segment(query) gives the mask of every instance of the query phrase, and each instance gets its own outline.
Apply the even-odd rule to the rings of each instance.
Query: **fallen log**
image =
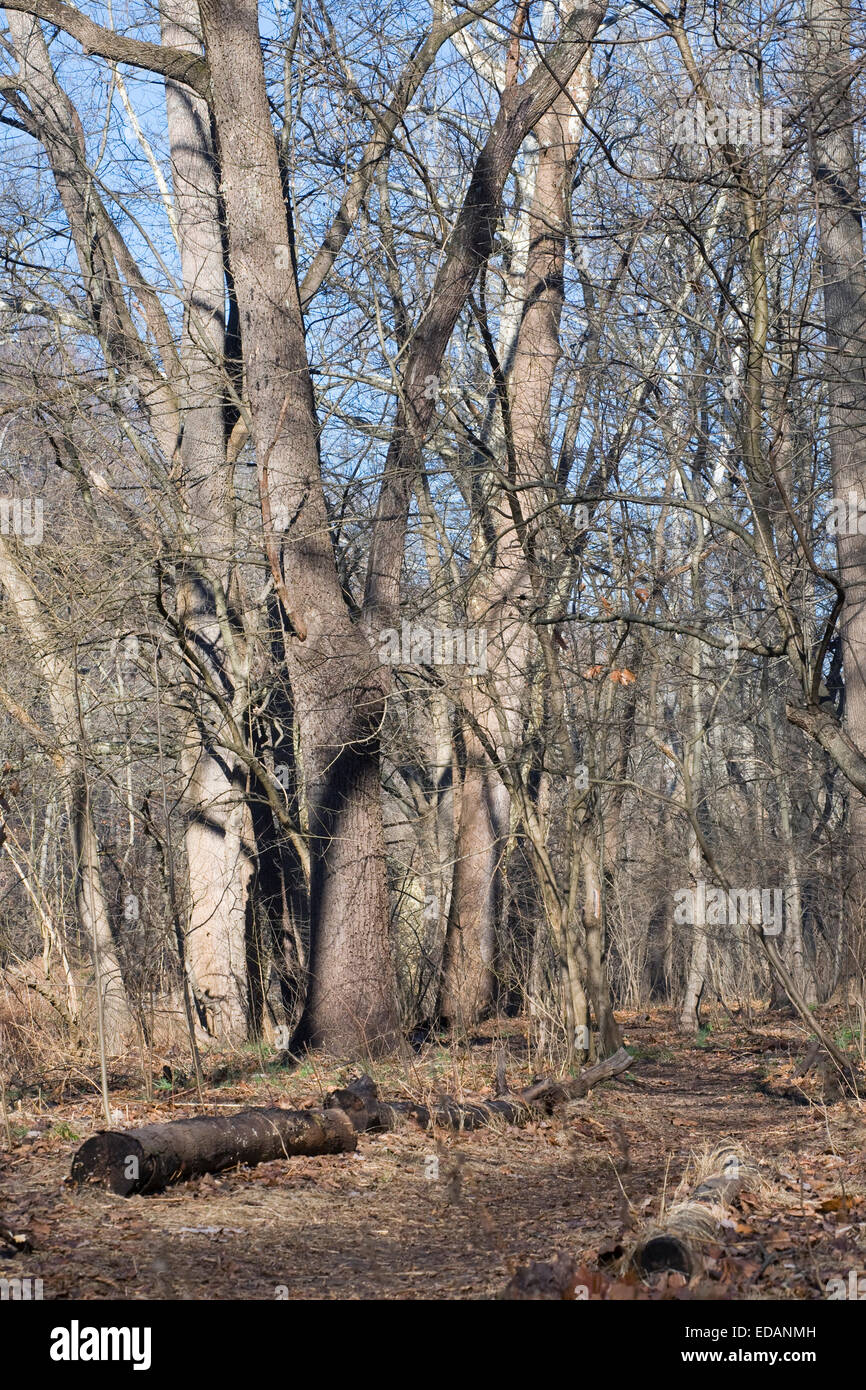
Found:
[[[520,1093],[521,1099],[527,1103],[544,1106],[549,1112],[558,1104],[585,1096],[593,1087],[627,1070],[633,1063],[634,1059],[624,1046],[608,1058],[582,1070],[579,1076],[569,1081],[546,1080],[534,1084]]]
[[[285,1157],[349,1152],[357,1148],[357,1131],[339,1109],[299,1111],[271,1108],[247,1110],[233,1116],[196,1117],[125,1131],[101,1131],[86,1141],[73,1157],[71,1180],[77,1184],[96,1184],[122,1196],[155,1192],[171,1184],[208,1173],[217,1173],[244,1163],[250,1166]]]
[[[406,1121],[426,1130],[438,1127],[460,1130],[473,1130],[500,1121],[521,1126],[538,1115],[539,1110],[549,1114],[558,1104],[585,1096],[591,1088],[629,1068],[634,1060],[624,1047],[611,1057],[582,1071],[581,1076],[565,1082],[546,1080],[535,1083],[517,1094],[476,1102],[459,1102],[448,1096],[440,1097],[428,1104],[411,1101],[384,1101],[380,1099],[377,1088],[369,1076],[364,1076],[327,1096],[324,1102],[325,1109],[339,1108],[346,1114],[358,1132],[393,1130]]]
[[[633,1059],[623,1048],[615,1056],[586,1070],[572,1082],[537,1082],[521,1094],[471,1103],[460,1103],[447,1096],[427,1105],[413,1101],[381,1101],[375,1084],[366,1076],[327,1096],[322,1110],[254,1109],[231,1116],[196,1117],[124,1131],[100,1131],[85,1142],[73,1157],[71,1177],[74,1184],[97,1184],[123,1196],[156,1192],[171,1184],[245,1164],[249,1166],[285,1157],[343,1152],[356,1149],[358,1133],[392,1129],[407,1121],[426,1129],[438,1126],[461,1130],[477,1129],[498,1121],[520,1125],[561,1102],[585,1094],[594,1085],[628,1068]]]
[[[426,1130],[436,1126],[461,1130],[471,1130],[488,1126],[497,1119],[506,1123],[521,1124],[526,1122],[533,1113],[531,1107],[517,1098],[471,1103],[459,1103],[446,1095],[429,1105],[413,1101],[384,1101],[379,1098],[377,1087],[369,1076],[362,1076],[344,1088],[331,1092],[324,1100],[325,1111],[340,1110],[345,1114],[358,1133],[394,1130],[406,1121]]]
[[[702,1268],[702,1248],[717,1237],[727,1209],[741,1192],[758,1178],[757,1169],[734,1145],[721,1144],[710,1157],[708,1174],[693,1189],[686,1199],[672,1206],[663,1220],[650,1229],[637,1243],[632,1258],[634,1265],[645,1276],[667,1271],[678,1272],[690,1280]]]

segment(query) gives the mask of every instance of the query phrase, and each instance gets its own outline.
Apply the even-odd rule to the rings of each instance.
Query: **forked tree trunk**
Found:
[[[214,645],[213,560],[227,556],[226,499],[231,490],[224,463],[221,372],[224,341],[224,283],[215,168],[211,154],[208,106],[187,88],[169,80],[166,95],[184,295],[184,323],[180,352],[175,347],[172,329],[155,293],[143,279],[104,206],[89,169],[84,133],[76,111],[57,81],[40,23],[18,13],[8,15],[18,61],[20,86],[29,101],[28,126],[44,145],[68,221],[90,310],[107,366],[119,386],[133,386],[164,457],[180,467],[190,553],[180,566],[179,602],[190,644],[196,651],[213,651],[213,670],[219,677],[221,662]],[[190,869],[190,932],[187,947],[200,1000],[210,999],[217,1029],[237,1038],[245,1031],[243,996],[243,901],[249,870],[232,827],[221,823],[227,800],[234,809],[234,774],[206,732],[214,723],[212,710],[205,708],[203,720],[189,724],[183,771],[192,797],[187,805],[187,846]],[[196,16],[192,0],[177,0],[164,22],[164,32],[181,48],[197,51]],[[159,365],[149,343],[140,337],[126,298],[133,290],[161,359]]]
[[[510,330],[510,314],[504,314],[497,353],[509,402],[508,426],[497,430],[499,448],[516,474],[524,516],[531,526],[551,488],[553,477],[550,428],[551,390],[560,353],[559,328],[564,292],[565,236],[570,214],[571,180],[592,85],[588,53],[535,128],[538,144],[527,230],[526,257],[516,331]],[[494,965],[504,894],[501,873],[510,823],[510,796],[472,726],[465,731],[466,765],[458,833],[452,909],[445,955],[441,1013],[446,1020],[471,1025],[492,1002],[495,983]],[[469,606],[471,623],[486,630],[487,674],[466,684],[465,703],[491,743],[508,759],[518,746],[527,697],[532,635],[524,613],[534,590],[511,499],[497,487],[485,507],[497,537],[492,555],[487,533],[478,519],[473,569],[479,575]]]
[[[302,1028],[307,1040],[342,1052],[393,1047],[398,1035],[395,974],[391,958],[379,773],[379,729],[384,710],[384,676],[363,633],[351,623],[337,572],[319,465],[316,415],[297,288],[288,252],[290,237],[264,74],[257,5],[250,0],[203,0],[200,9],[210,70],[231,264],[237,300],[263,512],[265,544],[288,630],[287,664],[298,720],[311,841],[311,943],[309,988]]]
[[[521,85],[510,76],[488,138],[478,157],[460,213],[445,250],[432,293],[407,351],[393,433],[383,473],[368,563],[364,608],[372,632],[395,626],[399,614],[401,577],[409,508],[420,474],[422,452],[434,413],[434,398],[428,385],[438,377],[447,346],[479,271],[492,253],[506,179],[522,143],[568,84],[604,17],[604,7],[593,2],[585,9],[570,11],[564,20],[560,35]],[[482,953],[480,939],[467,951],[451,949],[452,968],[465,962],[464,978],[446,986],[446,993],[455,1003],[445,1005],[467,1017],[489,997],[492,987],[487,945]],[[450,921],[487,934],[489,903],[460,908],[455,890]],[[476,852],[479,842],[487,854],[495,826],[478,826],[465,821]],[[456,857],[461,865],[469,859],[458,842]]]

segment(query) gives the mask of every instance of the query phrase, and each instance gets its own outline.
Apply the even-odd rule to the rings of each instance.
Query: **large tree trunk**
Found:
[[[460,790],[453,886],[443,960],[443,973],[439,1012],[444,1022],[465,1031],[488,1011],[494,1000],[495,976],[494,972],[498,922],[502,889],[500,868],[508,831],[508,796],[492,769],[478,738],[469,730],[466,735],[466,767]]]
[[[866,501],[866,270],[864,264],[861,199],[851,96],[853,65],[848,10],[845,0],[809,0],[807,70],[811,111],[811,147],[823,281],[832,478],[835,497],[847,503],[850,491],[861,505]],[[840,577],[845,591],[842,631],[846,733],[861,752],[866,752],[866,537],[855,528],[852,534],[846,527],[837,532]],[[862,915],[866,886],[866,797],[852,788],[850,814],[850,855],[849,930],[856,940],[862,940]]]
[[[232,471],[227,462],[225,411],[226,289],[219,200],[219,177],[207,104],[184,85],[169,79],[165,85],[175,215],[184,292],[184,314],[178,377],[179,433],[176,447],[190,552],[181,568],[178,606],[186,640],[204,663],[217,689],[232,689],[240,706],[245,698],[243,623],[233,610],[240,597],[233,573]],[[200,685],[194,681],[182,755],[190,907],[183,946],[199,1016],[207,1031],[222,1040],[241,1041],[248,1029],[246,922],[248,889],[252,873],[251,821],[245,802],[245,776],[226,744],[223,715]],[[162,40],[177,49],[201,53],[197,5],[193,0],[173,0],[162,12]],[[224,596],[233,638],[228,649],[219,619],[217,595]]]
[[[389,1048],[398,1036],[395,976],[389,948],[389,921],[380,794],[378,732],[384,710],[384,676],[363,633],[350,620],[337,572],[320,472],[316,415],[296,282],[288,253],[290,237],[264,75],[256,3],[204,0],[200,8],[210,69],[231,263],[237,300],[263,512],[265,543],[288,629],[287,662],[299,727],[312,853],[310,981],[302,1031],[308,1040],[341,1051]]]
[[[709,961],[709,940],[703,896],[697,892],[697,883],[703,878],[704,860],[695,824],[690,827],[689,870],[694,902],[696,906],[691,939],[687,944],[688,960],[685,991],[680,1012],[679,1025],[684,1030],[696,1033],[700,1026],[700,1004],[705,986]],[[701,695],[702,650],[698,639],[691,638],[690,643],[690,679],[688,687],[691,712],[688,741],[683,758],[685,805],[696,821],[700,813],[702,796],[701,790],[704,728]],[[701,530],[691,557],[692,589],[696,610],[701,599],[700,584],[700,538]],[[702,524],[698,518],[696,524],[701,528]]]
[[[559,328],[563,301],[565,237],[570,214],[571,179],[591,90],[590,61],[587,53],[534,131],[539,144],[528,214],[526,257],[515,332],[505,312],[498,345],[499,368],[508,375],[498,388],[509,397],[508,424],[498,431],[498,443],[521,490],[519,505],[531,529],[553,482],[550,427],[551,390],[560,353]],[[505,900],[501,870],[509,835],[510,796],[472,726],[466,729],[466,774],[462,790],[452,908],[445,955],[441,1011],[444,1019],[471,1025],[493,1000],[494,968],[500,911]],[[533,592],[523,537],[515,520],[514,499],[497,486],[485,509],[497,539],[492,552],[485,528],[478,518],[474,569],[479,577],[469,603],[471,622],[487,631],[487,676],[468,683],[465,699],[472,716],[504,758],[510,757],[518,744],[526,703],[532,637],[524,612]]]

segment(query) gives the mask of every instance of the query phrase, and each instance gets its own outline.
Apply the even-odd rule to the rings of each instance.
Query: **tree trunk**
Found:
[[[622,1047],[612,1056],[592,1067],[584,1069],[578,1077],[567,1081],[547,1080],[537,1082],[518,1093],[478,1102],[459,1102],[447,1096],[435,1103],[427,1105],[411,1101],[390,1102],[380,1100],[378,1089],[369,1076],[363,1076],[345,1088],[330,1093],[324,1101],[325,1109],[336,1107],[346,1114],[357,1132],[393,1130],[408,1122],[413,1123],[426,1130],[438,1127],[462,1130],[471,1130],[499,1123],[522,1125],[544,1113],[549,1114],[558,1106],[586,1095],[593,1087],[626,1071],[634,1064],[631,1055]]]
[[[79,763],[71,770],[66,788],[72,834],[77,917],[84,938],[90,947],[94,960],[94,981],[101,997],[101,1014],[106,1056],[122,1055],[134,1037],[134,1024],[111,928],[100,868],[97,837],[83,768],[74,752],[70,760]]]
[[[340,1051],[392,1048],[398,1037],[395,975],[391,958],[379,773],[379,729],[384,711],[384,678],[365,637],[351,622],[337,572],[320,471],[316,414],[297,287],[289,253],[290,237],[263,69],[257,5],[250,0],[203,0],[200,9],[210,69],[231,263],[237,300],[262,504],[265,545],[287,627],[287,663],[299,727],[312,850],[310,982],[301,1033],[309,1042]]]
[[[708,963],[708,940],[705,916],[700,910],[701,899],[697,893],[696,886],[704,871],[703,860],[697,840],[693,834],[689,856],[689,870],[696,906],[691,938],[688,944],[688,964],[685,989],[679,1017],[680,1028],[689,1032],[697,1032],[700,1026],[699,1008],[704,989]]]
[[[689,869],[695,907],[685,991],[679,1019],[680,1027],[686,1031],[697,1032],[700,1026],[700,1004],[706,981],[709,953],[708,931],[703,896],[698,893],[697,886],[704,874],[704,860],[695,823],[690,826]],[[689,642],[690,660],[690,678],[688,686],[691,715],[683,758],[684,798],[686,806],[696,823],[701,812],[703,745],[705,733],[701,697],[702,648],[698,640],[692,637]],[[692,596],[697,612],[702,602],[700,566],[704,522],[695,517],[698,533],[691,557]]]
[[[418,481],[424,444],[433,418],[435,395],[428,390],[431,379],[437,379],[448,343],[477,276],[492,251],[506,179],[522,143],[570,81],[603,19],[604,7],[593,3],[588,10],[568,14],[558,39],[523,84],[508,80],[490,134],[476,161],[469,187],[425,309],[407,354],[399,402],[379,496],[366,578],[364,610],[371,631],[394,626],[399,612],[401,574],[410,501]],[[467,1019],[490,998],[493,986],[489,945],[489,922],[495,915],[486,884],[474,900],[461,908],[456,881],[450,919],[452,928],[481,934],[465,948],[452,940],[446,959],[445,1008]],[[467,854],[457,839],[456,862],[462,865],[489,851],[496,827],[467,819]]]
[[[509,315],[502,315],[495,372],[503,374],[496,391],[508,398],[508,415],[495,434],[521,492],[525,519],[532,528],[553,483],[550,429],[551,389],[560,352],[559,329],[562,308],[566,228],[570,217],[571,180],[592,85],[588,53],[534,130],[539,144],[527,218],[526,258],[522,283],[515,286],[518,308],[515,331]],[[505,899],[501,871],[510,823],[510,795],[471,726],[466,731],[467,769],[461,801],[452,913],[446,947],[441,1011],[444,1018],[468,1026],[490,1005],[495,987],[494,964],[501,907]],[[514,497],[496,486],[484,509],[497,538],[493,549],[480,516],[476,521],[474,568],[479,577],[469,603],[470,621],[487,632],[487,675],[467,682],[466,703],[491,742],[508,759],[517,749],[526,703],[532,636],[524,611],[534,591],[520,529],[515,522]]]
[[[501,886],[500,861],[507,833],[507,794],[492,771],[486,754],[472,731],[466,731],[467,764],[461,786],[452,899],[443,960],[443,972],[439,1011],[443,1021],[464,1032],[483,1017],[493,1003],[495,982],[494,970]]]
[[[602,880],[595,846],[590,837],[592,833],[591,828],[583,843],[584,899],[583,916],[589,972],[587,983],[603,1056],[609,1056],[622,1047],[622,1035],[613,1010],[610,983],[607,967],[602,899]]]
[[[217,689],[233,689],[243,703],[247,673],[244,667],[243,622],[233,609],[240,596],[233,575],[233,519],[232,472],[226,457],[225,271],[219,200],[219,177],[207,103],[186,86],[168,78],[165,89],[175,214],[184,294],[184,314],[177,379],[179,431],[176,450],[190,551],[180,569],[178,608],[187,642],[204,663]],[[249,1019],[246,934],[247,896],[253,869],[252,828],[245,802],[245,775],[226,745],[224,716],[194,678],[190,694],[194,712],[188,717],[182,757],[190,911],[185,932],[185,957],[200,1018],[208,1033],[224,1041],[241,1041],[247,1035]],[[201,53],[197,3],[192,0],[172,0],[162,11],[162,41],[178,50]],[[224,600],[232,633],[228,645],[221,627],[217,593]]]
[[[853,68],[849,16],[845,0],[809,0],[807,8],[808,40],[806,71],[810,95],[812,172],[817,201],[818,236],[821,254],[826,340],[831,463],[834,497],[847,504],[851,492],[861,505],[866,501],[866,288],[858,159],[855,146],[851,88]],[[842,626],[846,729],[849,737],[861,752],[866,752],[866,537],[856,527],[838,530],[839,576],[845,591]],[[863,902],[866,892],[866,795],[851,793],[850,818],[849,929],[854,940],[863,941]]]

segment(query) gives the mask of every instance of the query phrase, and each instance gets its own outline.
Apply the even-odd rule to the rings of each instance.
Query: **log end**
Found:
[[[81,1146],[72,1160],[71,1179],[77,1185],[91,1184],[105,1188],[120,1196],[130,1196],[145,1189],[147,1181],[146,1162],[142,1146],[128,1134],[115,1131],[100,1131]]]
[[[694,1261],[692,1253],[686,1243],[673,1234],[664,1232],[652,1236],[639,1247],[634,1256],[635,1265],[643,1276],[647,1276],[661,1272],[679,1272],[690,1280],[694,1272]]]
[[[346,1088],[336,1090],[328,1094],[323,1103],[323,1108],[327,1112],[341,1111],[348,1116],[356,1132],[362,1132],[390,1128],[384,1121],[377,1087],[369,1076],[364,1075],[349,1084]]]

